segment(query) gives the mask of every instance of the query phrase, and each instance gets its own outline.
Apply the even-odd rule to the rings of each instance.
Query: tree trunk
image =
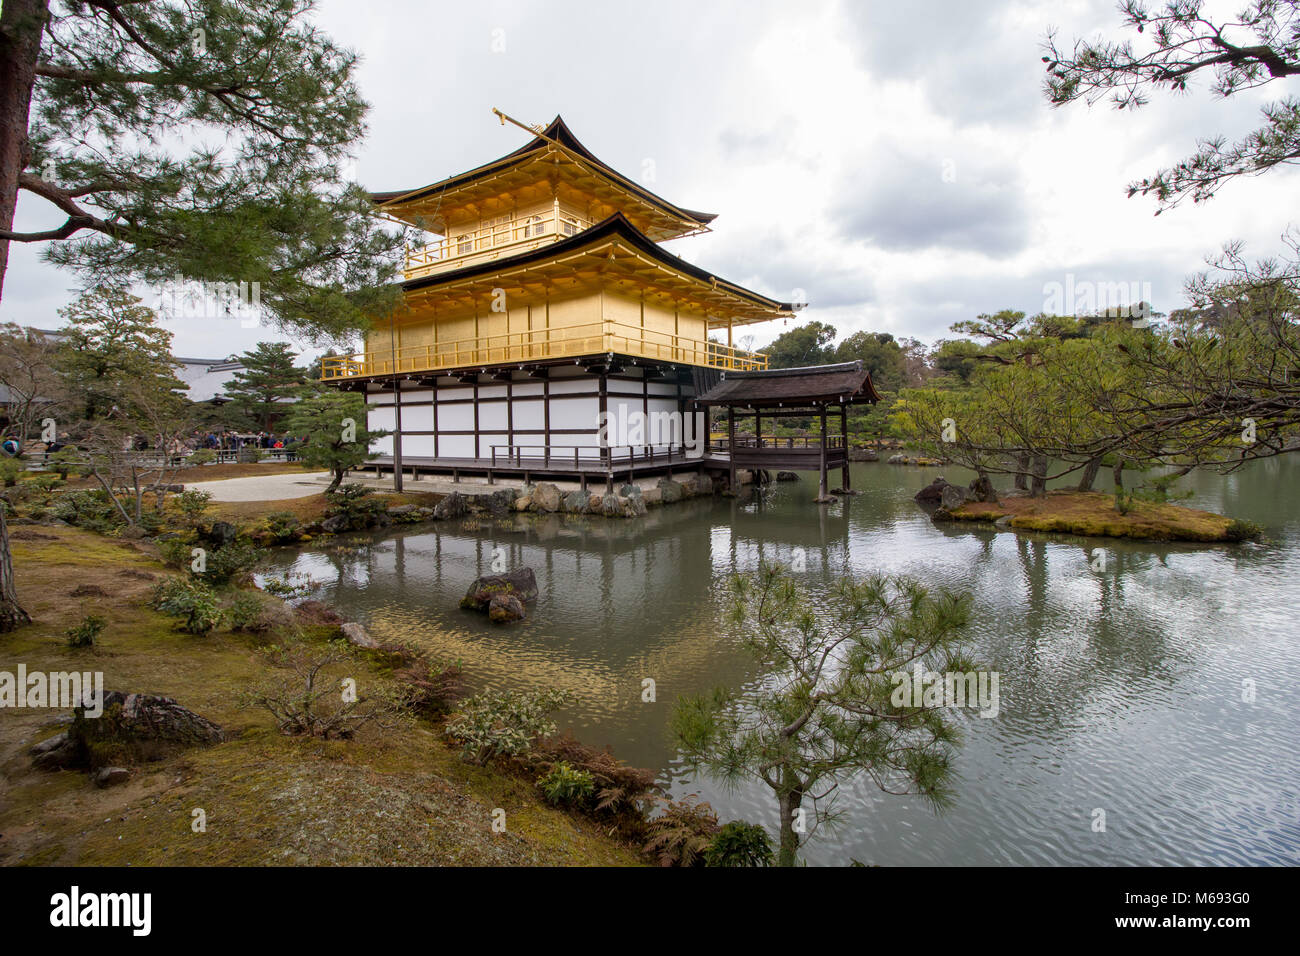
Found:
[[[336,468],[333,471],[333,478],[331,483],[324,493],[328,494],[333,492],[340,486],[345,474],[346,469]]]
[[[1014,489],[1024,491],[1028,489],[1027,478],[1027,474],[1029,466],[1029,457],[1026,453],[1016,456],[1016,472],[1014,480]]]
[[[13,230],[20,174],[30,165],[32,152],[28,132],[31,99],[44,25],[48,15],[48,0],[5,0],[0,15],[0,231],[8,232]],[[7,268],[9,240],[0,237],[0,293]]]
[[[1087,462],[1077,487],[1077,491],[1082,492],[1090,492],[1101,465],[1101,457],[1095,457]]]
[[[12,631],[31,621],[30,616],[19,603],[14,582],[8,535],[3,503],[0,503],[0,634]]]
[[[1112,472],[1114,485],[1115,489],[1119,490],[1123,490],[1123,477],[1124,459],[1117,455],[1115,461]]]
[[[778,794],[780,807],[781,823],[778,859],[778,867],[792,867],[796,865],[799,842],[799,833],[795,831],[796,813],[801,808],[803,793],[799,789]]]
[[[1032,477],[1030,492],[1032,497],[1043,497],[1046,492],[1046,477],[1049,461],[1046,456],[1035,456],[1033,460]]]

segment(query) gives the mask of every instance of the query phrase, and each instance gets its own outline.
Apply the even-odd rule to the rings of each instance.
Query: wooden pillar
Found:
[[[842,489],[846,492],[851,492],[851,481],[849,465],[847,419],[847,405],[841,402],[841,435],[844,458],[842,468]]]
[[[396,493],[402,493],[403,489],[402,433],[401,400],[400,395],[401,391],[400,382],[395,376],[394,381],[394,401],[395,423],[393,453],[394,451],[394,489]]]
[[[828,463],[827,458],[827,440],[828,436],[827,421],[827,411],[824,403],[820,407],[820,437],[821,441],[819,459],[819,482],[818,503],[829,501],[827,482]]]
[[[736,481],[736,456],[735,406],[728,406],[728,446],[729,468],[729,491],[733,494],[737,492]]]

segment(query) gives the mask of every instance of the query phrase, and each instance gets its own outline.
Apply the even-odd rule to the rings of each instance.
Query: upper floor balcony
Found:
[[[404,272],[405,279],[410,280],[511,256],[575,235],[594,224],[557,207],[543,214],[533,214],[515,217],[503,216],[485,222],[477,229],[445,237],[407,251]]]
[[[700,340],[611,321],[492,335],[427,345],[369,351],[346,356],[326,356],[322,361],[322,381],[333,381],[366,376],[443,371],[607,353],[729,370],[758,370],[768,368],[768,356],[738,349],[717,342]]]

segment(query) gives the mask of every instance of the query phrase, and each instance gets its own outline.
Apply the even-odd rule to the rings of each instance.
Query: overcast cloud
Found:
[[[1160,96],[1136,114],[1079,106],[1053,111],[1041,96],[1041,44],[1049,27],[1065,38],[1119,30],[1111,0],[898,3],[894,2],[490,2],[471,5],[323,0],[317,17],[338,41],[361,51],[360,86],[372,105],[370,136],[359,152],[358,178],[376,191],[419,186],[496,158],[527,140],[519,129],[501,126],[489,111],[494,106],[530,123],[562,115],[580,139],[607,162],[679,205],[720,213],[710,234],[667,244],[677,255],[780,299],[801,293],[811,304],[798,321],[830,321],[842,336],[867,328],[934,341],[955,321],[1004,308],[1040,311],[1046,283],[1138,282],[1162,312],[1179,306],[1183,279],[1232,238],[1258,256],[1274,253],[1300,196],[1300,178],[1289,170],[1231,185],[1207,206],[1181,208],[1155,218],[1151,201],[1125,198],[1125,184],[1191,152],[1198,137],[1240,134],[1257,124],[1259,104],[1284,92],[1280,86],[1221,102],[1200,91],[1176,100]],[[55,326],[78,278],[39,262],[36,248],[13,248],[0,318],[38,326]],[[178,354],[216,357],[280,335],[219,320],[170,321]],[[26,195],[19,205],[19,227],[39,228],[59,218]],[[751,329],[762,344],[782,330],[778,322]]]

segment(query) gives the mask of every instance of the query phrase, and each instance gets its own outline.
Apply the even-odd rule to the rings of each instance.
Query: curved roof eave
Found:
[[[793,313],[792,303],[782,303],[723,279],[668,252],[644,235],[620,213],[615,213],[596,225],[559,241],[508,258],[492,260],[452,271],[405,281],[400,284],[405,292],[463,280],[553,258],[616,235],[662,264],[703,282],[719,286],[740,297],[778,312]]]
[[[638,194],[666,211],[705,226],[717,218],[717,214],[691,210],[674,204],[628,179],[591,153],[570,131],[561,116],[557,116],[534,140],[496,160],[453,177],[414,189],[369,193],[371,200],[379,206],[399,200],[414,200],[437,191],[455,187],[510,164],[548,145],[551,140],[555,140],[593,165],[622,187]]]

